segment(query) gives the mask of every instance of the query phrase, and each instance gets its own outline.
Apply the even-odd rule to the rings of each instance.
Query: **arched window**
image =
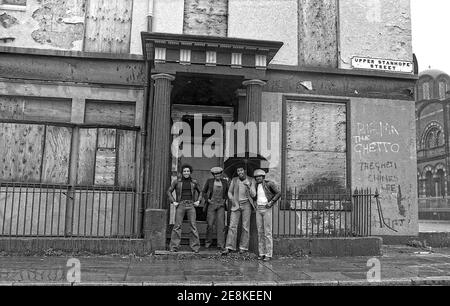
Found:
[[[441,197],[445,197],[446,196],[445,191],[445,174],[443,170],[441,169],[437,171],[437,176],[436,174],[437,180],[437,192],[438,192],[437,196]]]
[[[430,86],[429,82],[425,82],[421,85],[423,86],[423,100],[429,100],[431,99],[430,94]]]
[[[436,192],[435,187],[433,183],[433,175],[431,171],[428,171],[426,174],[426,197],[434,197],[436,196]]]
[[[446,99],[447,85],[448,84],[444,81],[440,81],[439,84],[439,99],[444,100]]]
[[[435,146],[438,147],[443,146],[444,144],[444,139],[442,131],[439,130],[436,135],[436,142]]]
[[[424,141],[425,149],[430,149],[442,146],[446,143],[445,142],[444,135],[440,128],[436,126],[429,128],[426,133]]]
[[[427,134],[425,140],[425,147],[428,149],[433,148],[435,147],[436,139],[437,129],[433,128],[434,129],[430,129]]]

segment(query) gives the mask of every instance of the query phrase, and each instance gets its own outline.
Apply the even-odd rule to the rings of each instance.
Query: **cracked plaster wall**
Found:
[[[10,37],[8,41],[1,41],[0,45],[5,46],[44,49],[56,49],[82,51],[85,16],[85,0],[27,0],[27,5],[25,10],[20,10],[0,9],[0,15],[4,18],[18,21],[6,27],[4,23],[0,21],[0,38],[5,37]]]

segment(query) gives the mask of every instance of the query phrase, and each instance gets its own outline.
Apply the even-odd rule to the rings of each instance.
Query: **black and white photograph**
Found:
[[[298,287],[450,286],[450,2],[442,0],[0,0],[0,287],[114,287],[166,288],[165,301],[177,304],[196,303],[200,304],[271,303],[282,301],[281,287],[294,296]]]

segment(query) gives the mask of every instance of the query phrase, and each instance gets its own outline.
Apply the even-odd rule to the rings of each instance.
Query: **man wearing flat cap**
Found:
[[[281,193],[277,185],[273,182],[265,179],[267,173],[263,170],[259,169],[254,172],[254,177],[256,181],[256,219],[258,235],[258,243],[259,255],[258,259],[261,260],[270,261],[273,256],[272,220],[272,208],[281,197]]]
[[[205,248],[210,248],[213,240],[213,229],[214,223],[216,223],[217,241],[217,247],[223,251],[225,247],[225,212],[227,208],[228,191],[229,185],[227,180],[223,178],[223,169],[219,167],[215,167],[211,169],[211,173],[214,177],[207,181],[203,189],[203,198],[205,202],[204,210],[207,215],[207,236],[205,244]]]

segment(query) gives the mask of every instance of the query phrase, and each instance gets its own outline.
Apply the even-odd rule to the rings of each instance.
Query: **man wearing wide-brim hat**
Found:
[[[259,169],[254,172],[254,177],[256,181],[256,219],[258,235],[258,243],[259,255],[258,259],[261,260],[270,261],[273,256],[272,220],[273,210],[272,208],[281,197],[281,193],[277,185],[273,182],[265,179],[267,173],[263,170]]]
[[[204,210],[207,215],[207,236],[205,244],[205,248],[210,248],[213,240],[213,226],[216,222],[217,242],[217,247],[223,251],[225,247],[225,212],[227,209],[228,191],[229,185],[227,180],[223,178],[223,169],[220,167],[215,167],[211,169],[211,174],[215,177],[208,180],[203,189],[203,198],[205,202]]]

